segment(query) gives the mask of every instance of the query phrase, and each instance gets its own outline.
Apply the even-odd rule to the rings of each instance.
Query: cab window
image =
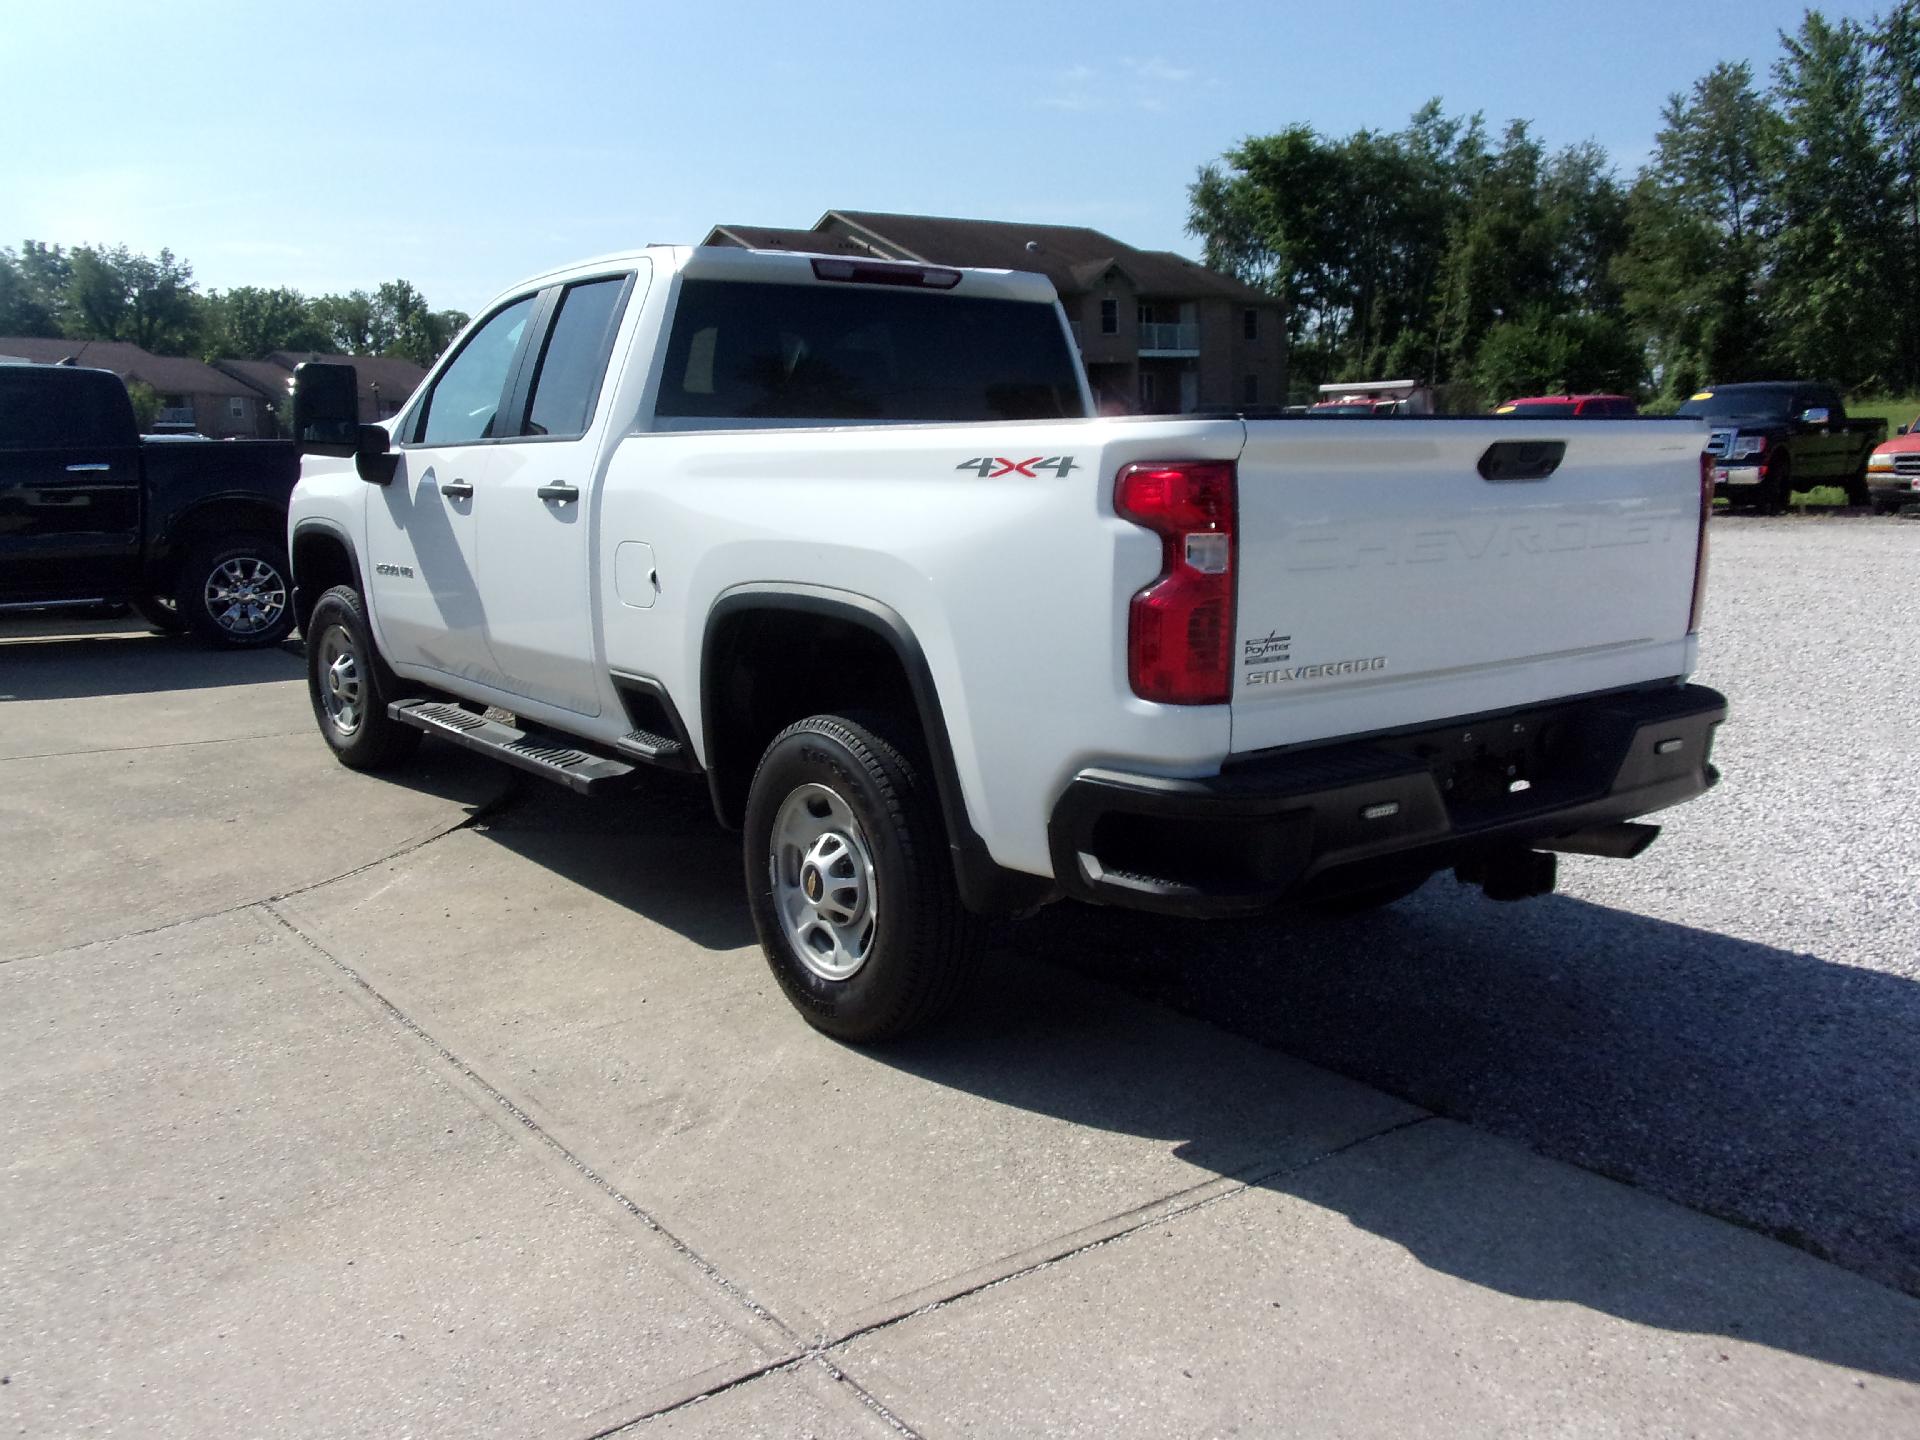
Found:
[[[563,293],[538,366],[524,434],[537,436],[572,437],[584,434],[592,414],[619,321],[628,278],[624,275],[570,285]]]
[[[425,398],[415,436],[416,444],[445,445],[469,443],[496,436],[496,416],[533,308],[534,296],[528,295],[499,310],[474,333],[435,382]]]

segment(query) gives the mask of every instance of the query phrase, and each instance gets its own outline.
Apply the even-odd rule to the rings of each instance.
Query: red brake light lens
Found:
[[[1236,468],[1232,462],[1174,462],[1127,465],[1117,475],[1115,509],[1122,518],[1156,532],[1162,539],[1163,558],[1160,576],[1133,596],[1129,609],[1128,660],[1130,685],[1140,698],[1168,704],[1218,704],[1230,701],[1234,626],[1234,566],[1236,558]]]

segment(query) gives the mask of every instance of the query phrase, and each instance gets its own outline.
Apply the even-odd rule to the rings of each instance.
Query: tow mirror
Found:
[[[1802,412],[1799,417],[1800,422],[1809,426],[1827,426],[1830,422],[1830,410],[1825,407],[1812,407]]]
[[[1909,435],[1910,427],[1906,425],[1901,425],[1896,428],[1895,433],[1896,436],[1904,436]]]
[[[357,473],[365,481],[382,486],[390,484],[395,476],[399,455],[392,450],[390,434],[384,426],[361,424],[357,428],[357,441],[354,453]]]
[[[344,457],[356,455],[359,448],[359,428],[357,378],[354,366],[328,362],[303,362],[294,369],[292,385],[293,437],[301,454],[324,454]]]

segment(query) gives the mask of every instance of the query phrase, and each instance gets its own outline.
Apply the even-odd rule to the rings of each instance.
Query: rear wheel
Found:
[[[341,585],[326,591],[315,606],[305,630],[310,699],[321,733],[342,763],[354,769],[376,769],[392,765],[414,754],[423,733],[388,717],[381,681],[382,669],[373,645],[361,598],[352,587]]]
[[[782,990],[811,1025],[837,1038],[863,1044],[893,1039],[931,1022],[952,1005],[970,971],[980,923],[960,903],[933,781],[904,727],[883,718],[816,715],[787,728],[770,744],[754,776],[747,805],[743,854],[750,905],[764,954]]]
[[[243,535],[203,541],[190,548],[180,571],[177,605],[187,625],[201,638],[222,648],[259,648],[276,644],[291,631],[294,618],[291,605],[290,568],[283,543],[266,535]]]

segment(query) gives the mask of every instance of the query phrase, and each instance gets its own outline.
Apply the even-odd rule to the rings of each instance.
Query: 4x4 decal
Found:
[[[1051,470],[1058,478],[1065,478],[1070,472],[1079,468],[1071,456],[1031,457],[1020,461],[1003,457],[985,457],[966,460],[956,466],[956,470],[972,470],[984,478],[993,478],[1009,475],[1019,475],[1037,479],[1038,470]]]

